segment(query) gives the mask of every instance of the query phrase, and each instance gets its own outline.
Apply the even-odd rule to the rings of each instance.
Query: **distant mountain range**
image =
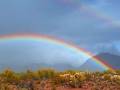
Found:
[[[109,53],[101,53],[95,56],[92,57],[98,57],[104,62],[108,64],[114,68],[115,69],[120,69],[120,56],[111,54]],[[88,59],[80,68],[80,69],[84,70],[88,70],[92,71],[90,70],[94,71],[98,70],[102,70],[102,69],[99,64],[98,64],[91,59]],[[103,67],[103,69],[104,69],[104,68]]]
[[[96,55],[99,57],[104,61],[110,65],[114,68],[116,69],[120,69],[120,56],[108,53],[103,53]]]
[[[91,58],[87,60],[84,64],[79,67],[76,67],[71,65],[67,63],[59,63],[51,64],[51,65],[48,63],[32,63],[32,62],[25,64],[26,63],[22,64],[17,64],[17,65],[13,63],[10,65],[13,70],[18,71],[29,69],[35,70],[41,68],[53,68],[59,70],[66,70],[70,69],[75,70],[79,70],[94,71],[103,71],[104,69],[105,68],[101,67],[101,65],[96,63],[93,59],[92,61],[92,58]],[[120,69],[120,56],[111,54],[109,53],[101,53],[93,57],[97,57],[101,58],[101,60],[109,64],[114,68],[116,69]],[[0,66],[0,70],[2,70],[8,66],[9,66],[9,62],[7,66],[6,62],[5,64],[1,64]]]
[[[89,59],[83,64],[83,65],[79,67],[75,67],[69,64],[65,63],[58,63],[51,65],[44,63],[34,64],[27,66],[30,67],[33,69],[42,68],[50,68],[50,67],[54,68],[58,70],[67,70],[68,69],[79,70],[94,71],[103,71],[104,69],[105,68],[101,67],[101,65],[96,63],[94,60],[91,59],[93,58]],[[101,53],[95,56],[92,57],[96,57],[102,58],[100,59],[107,63],[111,66],[116,69],[120,69],[120,56],[111,54],[109,53]]]

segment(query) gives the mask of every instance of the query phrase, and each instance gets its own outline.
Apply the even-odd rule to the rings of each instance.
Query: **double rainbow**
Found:
[[[70,48],[70,49],[75,51],[77,53],[85,53],[83,54],[87,57],[91,57],[93,61],[97,63],[97,64],[102,66],[105,70],[113,70],[113,68],[108,64],[104,62],[103,63],[103,59],[102,61],[99,57],[93,57],[93,54],[89,52],[84,49],[77,46],[71,43],[67,42],[63,40],[58,39],[54,37],[46,35],[34,34],[12,34],[10,35],[0,35],[0,42],[11,41],[15,41],[13,40],[17,41],[21,40],[26,41],[26,40],[37,41],[42,41],[50,43],[53,43],[55,46],[57,44],[62,46],[66,48]]]

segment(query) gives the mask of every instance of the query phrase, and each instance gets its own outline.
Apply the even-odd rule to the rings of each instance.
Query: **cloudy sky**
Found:
[[[120,1],[118,0],[0,0],[0,35],[12,34],[21,33],[31,33],[44,34],[57,37],[59,39],[63,39],[66,41],[71,42],[85,49],[94,53],[103,52],[108,52],[116,54],[120,51],[120,15],[119,11],[120,5],[119,7]],[[3,46],[0,47],[1,48],[3,48]],[[3,51],[5,51],[4,48]]]
[[[120,40],[120,16],[119,10],[120,6],[119,5],[120,1],[118,0],[18,0],[0,0],[0,34],[27,33],[36,33],[47,34],[70,41],[83,47],[89,48],[89,46],[97,45],[99,46],[111,44]]]
[[[119,42],[120,38],[120,22],[120,15],[119,10],[120,6],[119,5],[120,1],[118,0],[33,0],[0,0],[0,34],[4,34],[23,33],[34,33],[47,34],[53,36],[55,36],[61,39],[72,42],[78,45],[91,51],[95,51],[98,50],[98,51],[102,48],[107,48],[107,51],[111,50],[111,48],[115,48],[117,47],[113,44]],[[118,45],[117,48],[119,48]]]

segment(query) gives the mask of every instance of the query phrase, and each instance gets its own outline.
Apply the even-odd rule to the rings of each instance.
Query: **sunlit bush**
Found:
[[[63,74],[59,75],[59,79],[57,80],[61,81],[59,82],[67,86],[76,87],[80,87],[82,82],[85,80],[86,80],[85,73],[81,72],[75,72],[77,73],[73,73]]]

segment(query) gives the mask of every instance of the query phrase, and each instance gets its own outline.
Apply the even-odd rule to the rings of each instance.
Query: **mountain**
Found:
[[[101,53],[95,56],[92,57],[99,57],[102,61],[103,62],[107,63],[115,69],[120,69],[120,56],[108,53]],[[95,62],[91,59],[93,58],[89,59],[80,67],[80,69],[85,70],[92,70],[93,71],[97,70],[101,70],[103,69],[99,66],[101,65],[99,65]]]
[[[27,63],[29,64],[25,64],[21,65],[22,64],[18,65],[13,65],[15,64],[9,65],[0,65],[0,69],[1,71],[7,68],[9,68],[15,71],[23,71],[28,69],[35,70],[40,69],[44,68],[42,69],[49,68],[50,68],[61,71],[68,70],[74,70],[78,69],[76,68],[70,64],[66,63],[58,63],[54,64],[44,63]]]
[[[101,61],[103,61],[107,63],[112,66],[112,67],[116,69],[120,69],[120,56],[108,53],[102,53],[96,56],[99,57],[103,60]]]
[[[75,70],[76,68],[70,64],[66,63],[58,63],[54,64],[42,63],[36,63],[32,64],[25,68],[29,68],[28,67],[34,70],[41,68],[52,68],[60,71],[69,70],[70,69],[71,70]]]
[[[9,67],[16,71],[22,71],[28,69],[37,70],[35,69],[44,68],[51,68],[56,69],[61,71],[69,69],[75,70],[79,70],[94,71],[103,71],[104,69],[105,68],[101,67],[101,65],[97,63],[93,60],[92,59],[92,58],[89,59],[82,65],[78,67],[76,67],[70,64],[71,63],[60,62],[62,63],[58,62],[60,63],[54,63],[52,64],[43,62],[42,64],[42,62],[40,63],[33,62],[23,63],[12,63],[12,60],[11,63],[1,63],[0,68],[0,70],[4,70],[5,68],[9,68]],[[107,63],[111,65],[112,66],[114,67],[112,68],[119,69],[120,69],[120,56],[108,53],[101,53],[95,56],[92,57],[97,57],[101,58],[102,61]]]
[[[104,68],[103,68],[98,64],[94,61],[90,59],[88,60],[84,63],[84,64],[79,67],[80,70],[89,71],[104,71]]]

